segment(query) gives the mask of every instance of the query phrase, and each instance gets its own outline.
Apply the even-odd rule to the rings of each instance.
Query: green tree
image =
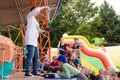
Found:
[[[90,31],[91,34],[90,27],[91,29],[91,23],[94,19],[96,16],[98,12],[98,7],[94,7],[94,4],[96,4],[89,1],[91,0],[78,0],[74,6],[72,8],[72,13],[74,14],[73,18],[74,16],[75,22],[79,25],[75,25],[73,31],[72,29],[71,34],[78,34],[78,35],[82,34],[83,35],[85,33]],[[86,37],[88,36],[90,35],[86,35]],[[80,32],[81,31],[83,32]]]
[[[96,4],[89,1],[91,0],[78,0],[78,1],[74,7],[73,6],[73,10],[75,17],[76,17],[78,22],[79,22],[79,24],[83,23],[87,23],[91,21],[91,18],[94,18],[95,16],[98,12],[98,7],[93,6]]]
[[[86,37],[87,37],[87,39],[91,42],[92,42],[92,38],[99,37],[98,34],[99,34],[98,29],[98,28],[102,23],[101,18],[99,17],[95,17],[93,21],[91,22],[85,23],[87,24],[83,23],[82,23],[78,29],[76,31],[77,34],[80,34]]]
[[[72,2],[73,1],[69,0],[66,2],[67,1],[63,2],[63,3],[59,12],[57,16],[52,22],[50,25],[50,27],[58,28],[57,29],[57,31],[53,32],[51,32],[51,46],[56,47],[60,38],[61,38],[63,34],[67,32],[67,33],[71,33],[69,31],[73,29],[75,25],[76,25],[78,24],[74,21],[77,19],[74,19],[73,15],[74,16],[69,6],[70,2],[71,4]]]
[[[80,34],[84,35],[84,33],[87,38],[91,35],[88,33],[95,34],[93,33],[97,31],[95,31],[93,32],[91,28],[92,28],[91,26],[93,25],[92,20],[93,22],[95,18],[98,19],[100,18],[96,18],[97,12],[98,12],[98,8],[96,7],[94,7],[94,3],[91,3],[90,0],[81,0],[73,1],[75,0],[71,0],[62,5],[61,9],[57,17],[55,17],[57,18],[53,20],[51,24],[52,27],[56,27],[57,29],[57,31],[52,33],[51,34],[51,45],[53,46],[57,46],[55,45],[59,42],[58,41],[62,35],[63,33],[67,33],[72,35],[76,34],[74,35],[80,35]],[[100,21],[101,20],[97,20],[95,21]],[[95,22],[97,23],[99,22]]]
[[[119,36],[120,30],[120,20],[118,19],[119,17],[115,12],[112,6],[110,6],[105,0],[104,2],[101,6],[100,8],[100,12],[99,13],[102,20],[102,24],[100,25],[98,29],[99,33],[98,35],[105,38],[108,43],[107,45],[117,45],[120,41],[120,34]]]

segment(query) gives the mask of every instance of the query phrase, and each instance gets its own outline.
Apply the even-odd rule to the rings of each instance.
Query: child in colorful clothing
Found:
[[[58,69],[58,63],[56,55],[55,57],[54,55],[52,59],[54,60],[50,63],[50,70],[49,68],[50,71],[48,72],[56,73]]]
[[[79,80],[88,80],[86,76],[80,72],[80,71],[69,64],[68,65],[66,56],[62,55],[61,54],[58,58],[58,64],[61,68],[62,67],[63,70],[61,71],[63,72],[57,71],[57,75],[58,74],[63,78],[68,78],[68,79],[72,77],[78,78],[76,79]]]

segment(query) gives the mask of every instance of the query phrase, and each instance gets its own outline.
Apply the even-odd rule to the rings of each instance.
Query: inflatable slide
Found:
[[[67,45],[68,44],[72,45],[74,42],[74,38],[79,38],[80,44],[82,44],[81,51],[81,57],[82,65],[85,66],[89,66],[92,70],[92,72],[93,70],[95,74],[98,74],[98,71],[101,69],[105,69],[109,67],[110,66],[114,66],[112,67],[116,68],[112,61],[106,52],[102,50],[98,47],[91,45],[88,40],[84,37],[83,36],[79,36],[75,35],[76,36],[63,36],[64,41]]]

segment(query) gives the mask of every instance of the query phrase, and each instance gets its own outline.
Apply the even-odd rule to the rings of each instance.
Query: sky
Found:
[[[120,0],[106,0],[109,4],[110,5],[112,6],[118,15],[120,15]],[[92,2],[96,2],[96,5],[100,6],[104,1],[105,0],[91,0]]]

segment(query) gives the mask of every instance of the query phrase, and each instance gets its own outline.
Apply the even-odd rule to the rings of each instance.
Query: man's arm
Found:
[[[47,32],[47,31],[40,29],[39,31],[40,33]]]
[[[30,12],[27,16],[28,18],[32,16],[36,16],[40,14],[40,11],[46,8],[47,8],[50,13],[50,8],[48,6],[44,6],[42,7],[37,7]]]

